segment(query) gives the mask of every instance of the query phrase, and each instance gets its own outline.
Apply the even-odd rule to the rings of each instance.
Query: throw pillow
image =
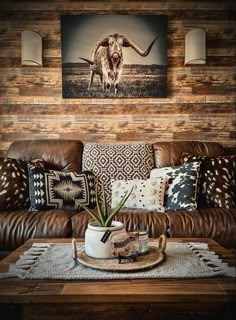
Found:
[[[220,156],[215,158],[207,157],[196,156],[188,154],[183,154],[182,159],[183,162],[186,163],[197,160],[201,160],[200,173],[200,178],[198,192],[198,201],[199,207],[219,207],[230,208],[235,207],[236,203],[236,155],[228,156]]]
[[[74,198],[83,204],[92,209],[96,207],[95,192],[95,179],[93,173],[88,171],[80,172],[63,172],[52,170],[46,170],[34,167],[35,166],[28,166],[29,176],[29,186],[30,196],[31,210],[46,210],[55,209],[76,210],[81,211],[83,210],[78,203],[71,198]]]
[[[124,207],[129,208],[140,208],[152,210],[156,210],[160,212],[165,212],[164,203],[164,197],[166,185],[166,177],[161,177],[156,179],[138,180],[112,180],[112,202],[111,207],[114,207],[120,202],[124,195],[125,191],[129,191],[133,186],[133,190],[127,201],[125,202]]]
[[[97,183],[98,195],[100,198],[102,194],[102,185],[103,185],[108,205],[111,205],[111,179],[119,180],[146,179],[149,177],[150,171],[154,166],[154,155],[152,145],[147,143],[121,144],[105,144],[87,143],[84,147],[82,165],[82,170],[91,170],[95,175]]]
[[[27,162],[19,159],[5,158],[0,158],[0,210],[12,210],[24,208],[29,207],[29,194],[28,177]],[[29,162],[36,166],[43,167],[45,166],[42,160],[37,159]]]
[[[159,177],[165,175],[169,178],[167,184],[166,192],[164,202],[166,210],[184,210],[189,211],[197,209],[197,186],[199,175],[200,162],[193,162],[185,165],[179,166],[166,167],[154,169],[151,171],[150,178],[154,178]]]

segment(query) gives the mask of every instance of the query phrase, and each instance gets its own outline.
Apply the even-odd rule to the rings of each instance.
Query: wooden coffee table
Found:
[[[7,315],[6,319],[14,319],[33,320],[40,319],[47,320],[64,319],[68,320],[77,319],[83,320],[91,319],[134,320],[166,319],[234,319],[236,314],[236,283],[234,278],[218,277],[219,278],[196,279],[154,279],[99,281],[85,281],[31,280],[23,280],[16,278],[0,279],[0,314],[5,311]],[[54,242],[63,243],[70,242],[70,239],[31,239],[0,262],[0,272],[7,272],[10,264],[16,262],[21,254],[31,247],[32,243],[39,242]],[[198,238],[172,239],[167,241],[184,242],[208,242],[210,249],[218,254],[228,263],[232,266],[236,266],[235,256],[211,239]]]

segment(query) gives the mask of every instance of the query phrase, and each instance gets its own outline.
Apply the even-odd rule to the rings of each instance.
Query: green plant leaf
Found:
[[[99,201],[98,196],[98,192],[96,187],[96,198],[97,210],[100,218],[101,224],[101,226],[104,226],[105,224],[104,217]]]
[[[102,184],[103,203],[103,209],[102,207],[103,213],[103,215],[105,222],[108,217],[108,213],[107,202],[106,200],[104,187]]]
[[[98,217],[90,210],[85,206],[78,201],[77,199],[73,198],[72,199],[76,202],[91,215],[94,220],[98,222],[101,226],[104,225],[102,221],[101,221],[99,217]]]
[[[114,217],[119,211],[122,207],[129,197],[133,190],[133,186],[130,191],[131,192],[126,191],[123,197],[117,205],[112,211],[109,216],[105,222],[105,226],[108,227],[110,226],[112,221]]]

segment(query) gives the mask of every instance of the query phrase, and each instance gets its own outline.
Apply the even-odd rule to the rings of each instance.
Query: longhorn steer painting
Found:
[[[116,15],[82,15],[78,16],[61,16],[62,65],[62,80],[63,98],[92,98],[157,97],[166,97],[167,85],[167,16],[149,15],[150,16]]]

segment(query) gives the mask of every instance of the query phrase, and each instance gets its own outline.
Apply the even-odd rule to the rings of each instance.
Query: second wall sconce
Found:
[[[27,31],[22,32],[21,42],[22,54],[22,65],[29,66],[42,66],[43,64],[42,43],[42,37],[38,32],[25,30]]]
[[[197,28],[199,29],[194,29],[188,32],[185,36],[185,60],[184,65],[189,65],[206,64],[206,41],[205,30],[203,29]]]

